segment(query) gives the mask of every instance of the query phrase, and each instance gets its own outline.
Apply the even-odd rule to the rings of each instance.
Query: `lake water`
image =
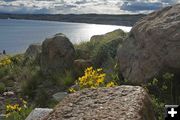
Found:
[[[0,19],[0,52],[2,52],[2,50],[6,50],[7,53],[20,53],[25,51],[30,44],[35,43],[40,43],[45,40],[45,38],[55,35],[57,33],[63,33],[70,39],[72,43],[78,43],[82,41],[88,41],[93,35],[97,35],[106,33],[114,30],[120,28],[127,32],[129,32],[131,28],[131,27],[120,26],[110,25],[101,25],[93,24],[77,23],[57,22],[45,21],[25,20],[16,20],[10,19],[6,20]]]

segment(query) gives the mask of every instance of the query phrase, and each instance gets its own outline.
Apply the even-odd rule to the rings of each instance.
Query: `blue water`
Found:
[[[2,50],[6,50],[6,52],[11,54],[16,53],[21,53],[25,51],[30,44],[35,43],[41,43],[46,38],[51,36],[57,33],[63,33],[70,39],[72,43],[78,43],[82,41],[88,41],[93,35],[97,35],[106,33],[114,30],[120,28],[127,32],[130,31],[131,27],[127,27],[110,25],[101,25],[93,24],[77,23],[57,22],[44,21],[26,20],[21,20],[5,19],[7,20],[0,19],[0,52],[2,52]]]

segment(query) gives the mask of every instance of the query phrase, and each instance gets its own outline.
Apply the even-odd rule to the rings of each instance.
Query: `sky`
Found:
[[[180,0],[0,0],[0,13],[18,13],[41,14],[85,14],[89,13],[104,14],[132,14],[145,13],[149,13],[155,10],[162,8],[166,6],[173,5],[179,3],[180,3]]]

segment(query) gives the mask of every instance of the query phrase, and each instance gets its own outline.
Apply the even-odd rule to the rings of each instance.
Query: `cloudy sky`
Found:
[[[38,13],[36,14],[43,13],[57,14],[60,13],[64,14],[73,13],[78,13],[82,14],[87,13],[109,14],[124,14],[131,13],[129,14],[136,13],[148,13],[158,9],[166,6],[175,4],[180,3],[180,0],[0,0],[0,13]]]

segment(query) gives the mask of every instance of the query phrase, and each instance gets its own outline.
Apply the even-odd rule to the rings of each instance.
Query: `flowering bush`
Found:
[[[91,88],[106,87],[112,87],[117,85],[117,83],[113,81],[106,82],[105,79],[106,75],[107,74],[103,73],[103,69],[101,68],[94,70],[93,67],[90,67],[86,69],[83,76],[82,77],[78,77],[80,78],[76,81],[76,84],[79,88],[80,90],[86,88]],[[71,88],[69,90],[70,93],[76,92],[75,91],[79,89]]]
[[[12,62],[10,58],[11,57],[7,57],[3,58],[0,62],[0,67],[7,66],[5,65],[10,65]]]
[[[79,77],[79,78],[77,82],[77,83],[81,89],[86,88],[96,88],[104,85],[104,81],[106,74],[102,72],[102,69],[93,70],[93,69],[94,68],[90,67],[86,69],[84,75],[85,76]]]
[[[12,104],[8,104],[6,107],[6,120],[23,120],[28,116],[32,109],[27,107],[27,102],[25,100],[21,99],[21,104],[18,103],[14,104],[10,105]]]
[[[6,108],[7,115],[8,115],[12,112],[14,111],[18,112],[21,111],[21,108],[19,104],[14,104],[16,105],[7,105]]]

